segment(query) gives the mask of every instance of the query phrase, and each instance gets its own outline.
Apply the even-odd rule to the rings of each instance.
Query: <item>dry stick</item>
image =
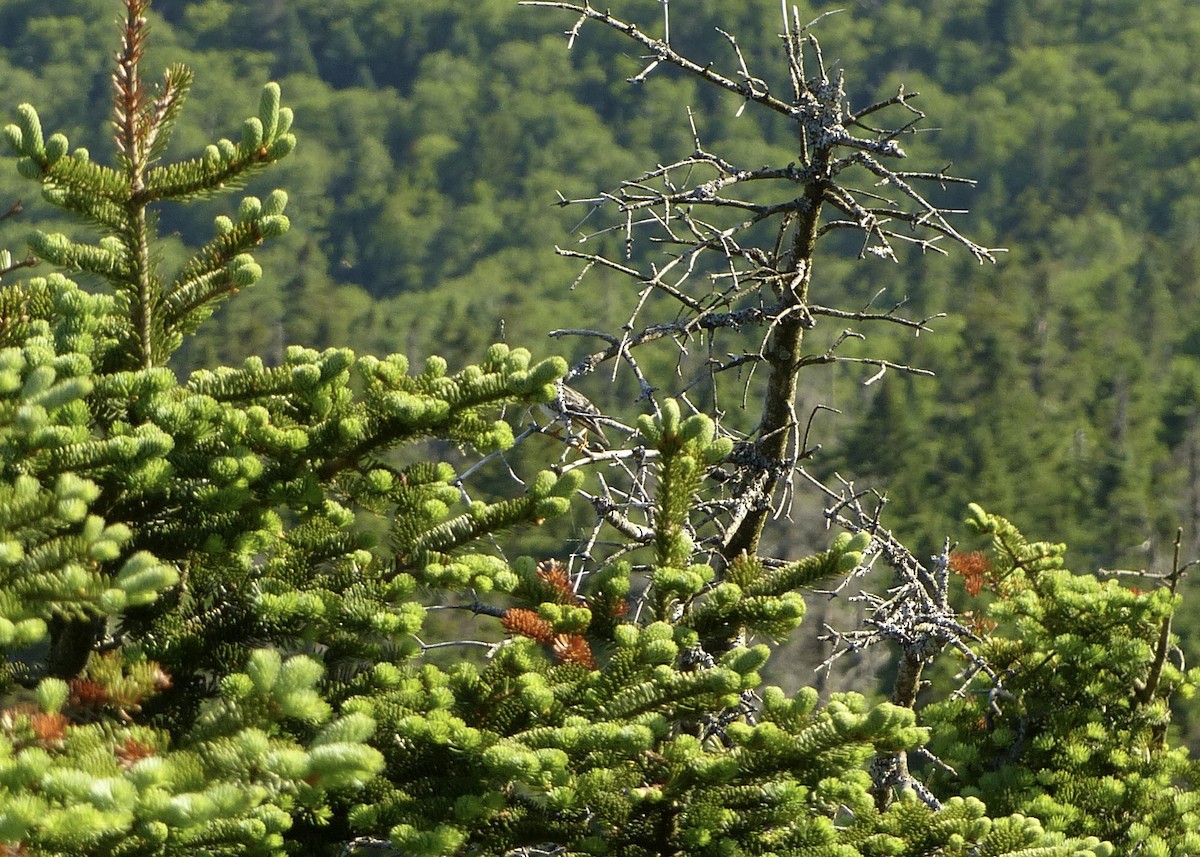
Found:
[[[1135,682],[1135,698],[1139,704],[1145,706],[1153,701],[1170,648],[1172,618],[1169,613],[1163,620],[1156,647],[1154,659],[1145,682]],[[1190,566],[1197,563],[1194,561],[1181,565],[1181,554],[1183,535],[1183,528],[1178,528],[1175,536],[1172,570],[1166,577],[1168,589],[1173,596],[1177,593],[1178,586]]]
[[[763,105],[786,116],[792,116],[795,110],[793,106],[766,93],[755,92],[752,88],[736,82],[714,71],[709,67],[695,62],[678,53],[662,42],[640,32],[634,24],[625,22],[605,12],[601,12],[588,5],[581,6],[576,4],[561,2],[547,2],[543,0],[523,0],[518,5],[562,9],[577,13],[584,19],[591,19],[604,24],[638,42],[651,51],[657,62],[667,62],[722,88]],[[648,68],[631,80],[645,79]],[[578,26],[572,32],[578,32]]]
[[[855,490],[852,484],[843,480],[841,490],[831,488],[802,469],[800,473],[831,502],[825,513],[828,520],[852,531],[867,531],[873,536],[873,549],[895,570],[897,583],[885,597],[864,592],[850,599],[867,604],[869,616],[863,628],[845,633],[828,628],[824,639],[834,642],[836,648],[822,666],[827,668],[840,657],[890,640],[901,648],[901,659],[891,702],[914,709],[923,669],[937,653],[948,647],[960,652],[968,662],[967,676],[956,697],[966,693],[966,687],[979,673],[988,677],[992,685],[989,696],[993,703],[1005,696],[1003,677],[971,649],[971,644],[980,642],[979,636],[961,622],[949,603],[949,555],[951,548],[948,539],[932,568],[926,568],[888,531],[879,525],[879,505],[872,511],[864,507],[862,499],[872,492]],[[880,810],[891,804],[896,788],[912,787],[931,808],[940,804],[909,772],[907,754],[887,752],[878,754],[871,766],[872,791]],[[853,575],[842,582],[844,587]]]

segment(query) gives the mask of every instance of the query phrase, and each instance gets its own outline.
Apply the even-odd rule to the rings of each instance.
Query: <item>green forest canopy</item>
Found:
[[[900,265],[829,258],[820,274],[825,293],[908,301],[914,313],[949,312],[933,336],[887,342],[877,333],[871,347],[940,372],[936,380],[893,375],[866,389],[856,375],[813,378],[809,405],[855,401],[857,417],[824,425],[822,468],[854,467],[854,476],[887,489],[899,531],[932,546],[955,526],[968,499],[1010,512],[1025,527],[1051,525],[1082,564],[1141,566],[1166,556],[1177,524],[1194,545],[1200,523],[1200,436],[1195,415],[1200,398],[1197,253],[1200,217],[1194,117],[1200,113],[1200,69],[1194,52],[1200,9],[1186,2],[923,2],[855,2],[815,27],[829,60],[850,69],[851,101],[865,103],[903,82],[937,123],[906,144],[916,165],[944,166],[980,181],[973,192],[958,191],[972,236],[1012,251],[993,270],[961,258]],[[189,61],[202,81],[174,146],[188,152],[246,110],[223,96],[277,78],[294,107],[304,144],[274,180],[290,188],[296,230],[264,255],[264,268],[277,271],[186,353],[194,364],[278,351],[284,342],[354,341],[366,350],[467,355],[500,336],[529,343],[581,317],[619,322],[627,304],[614,281],[593,275],[572,291],[579,265],[553,255],[554,244],[568,244],[582,212],[553,206],[557,194],[588,195],[693,146],[683,107],[692,107],[703,142],[717,151],[786,153],[786,130],[737,115],[738,103],[665,71],[630,91],[641,58],[624,51],[620,68],[605,60],[606,34],[586,31],[568,53],[558,17],[504,0],[471,3],[309,0],[260,4],[165,1],[157,5],[155,52]],[[74,137],[106,125],[110,25],[85,1],[21,2],[0,9],[0,93],[10,105],[38,96],[47,123]],[[690,0],[673,5],[672,40],[694,55],[732,64],[730,48],[715,27],[735,32],[752,68],[769,68],[777,46],[778,4]],[[164,224],[192,242],[207,232],[212,210],[167,211]],[[85,113],[54,96],[76,87],[95,93]],[[605,405],[633,413],[631,386],[616,384]],[[836,4],[798,4],[813,19]],[[545,350],[582,349],[585,344],[558,339]],[[16,200],[15,179],[4,176],[0,192]],[[29,202],[25,222],[47,215]]]

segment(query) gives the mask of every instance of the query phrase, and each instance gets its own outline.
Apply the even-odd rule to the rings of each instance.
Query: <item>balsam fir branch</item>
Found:
[[[656,449],[660,484],[677,479],[675,500],[658,506],[653,562],[640,572],[623,561],[576,578],[556,561],[520,561],[474,590],[478,598],[515,598],[514,606],[464,605],[485,624],[497,620],[510,637],[482,669],[463,663],[447,674],[427,666],[419,674],[380,666],[352,682],[352,705],[370,712],[397,741],[387,748],[387,782],[349,812],[352,825],[389,841],[397,854],[475,853],[497,855],[554,846],[568,854],[662,855],[667,854],[844,854],[911,853],[1016,853],[1036,846],[1048,854],[1108,854],[1103,843],[1050,835],[1034,820],[991,821],[978,801],[951,800],[935,810],[907,792],[883,811],[877,808],[864,766],[874,755],[908,750],[927,739],[912,710],[892,705],[870,706],[860,694],[841,695],[822,706],[811,688],[791,697],[771,687],[754,703],[769,648],[738,643],[748,633],[786,634],[803,616],[793,588],[860,564],[869,537],[840,535],[827,553],[772,571],[744,556],[726,581],[714,587],[715,570],[696,558],[688,518],[705,471],[728,451],[703,415],[683,420],[670,404],[659,421],[642,420],[642,437]],[[428,578],[437,587],[457,588],[463,582]],[[707,652],[700,627],[720,645]]]
[[[161,366],[190,332],[227,296],[254,283],[262,273],[246,250],[288,230],[288,220],[282,213],[287,196],[278,191],[263,204],[249,197],[239,209],[237,227],[226,217],[217,218],[218,236],[167,285],[150,250],[156,239],[152,204],[166,200],[179,201],[215,194],[242,185],[249,177],[288,155],[295,147],[291,110],[280,106],[280,90],[275,83],[264,88],[257,115],[246,120],[239,144],[223,139],[208,148],[203,157],[163,166],[159,165],[192,82],[192,72],[179,64],[167,70],[154,98],[147,90],[139,70],[148,28],[146,14],[150,0],[126,2],[126,13],[113,81],[116,167],[96,165],[86,148],[69,152],[70,142],[60,132],[45,138],[37,111],[28,103],[18,107],[18,121],[3,128],[4,137],[17,156],[20,174],[42,183],[46,200],[102,228],[106,233],[96,245],[78,243],[60,234],[35,233],[30,242],[36,255],[62,268],[95,274],[110,284],[126,307],[128,320],[119,365],[106,365],[107,369]]]
[[[281,854],[294,848],[285,832],[299,819],[328,818],[331,793],[360,786],[379,772],[382,756],[366,743],[376,723],[362,711],[335,712],[335,689],[370,663],[402,663],[421,650],[413,641],[425,613],[412,599],[416,583],[354,526],[356,509],[413,507],[409,494],[431,489],[448,503],[412,536],[447,551],[465,546],[467,532],[448,540],[432,535],[458,502],[453,470],[435,463],[412,465],[413,484],[381,459],[401,443],[442,436],[489,451],[512,442],[512,430],[492,414],[505,402],[546,400],[566,367],[561,360],[533,361],[527,352],[498,345],[479,367],[452,375],[434,358],[415,376],[402,358],[359,357],[345,349],[290,349],[278,368],[253,359],[240,368],[197,372],[183,384],[161,364],[222,296],[252,283],[261,272],[246,251],[287,228],[284,193],[243,200],[236,219],[217,218],[218,235],[167,287],[148,263],[155,254],[151,202],[217,192],[287,153],[291,118],[271,84],[238,146],[221,141],[203,159],[168,168],[157,165],[192,78],[183,68],[169,70],[158,100],[144,96],[136,67],[145,37],[145,2],[130,0],[117,72],[118,168],[101,168],[57,134],[44,141],[37,113],[26,105],[6,133],[23,173],[43,184],[46,200],[84,217],[104,232],[95,244],[39,235],[31,241],[47,262],[102,275],[115,287],[113,296],[88,294],[60,274],[4,285],[0,338],[0,458],[5,496],[0,520],[0,623],[5,701],[0,716],[0,842],[41,854]],[[558,513],[574,477],[513,506],[500,501],[478,519],[508,524]],[[495,559],[460,559],[493,570]],[[321,662],[295,649],[323,651]]]
[[[1200,671],[1180,669],[1172,658],[1158,660],[1162,630],[1181,601],[1169,586],[1141,592],[1064,569],[1064,545],[1029,541],[1010,521],[972,505],[967,522],[993,542],[985,558],[958,563],[965,573],[981,576],[982,615],[993,629],[978,644],[977,653],[1004,675],[1001,686],[980,675],[963,694],[925,708],[923,717],[933,728],[931,747],[949,766],[931,772],[934,789],[957,788],[984,799],[993,812],[1014,811],[1039,816],[1050,829],[1069,835],[1088,833],[1108,838],[1124,853],[1186,855],[1200,849],[1200,806],[1194,790],[1195,768],[1184,747],[1168,747],[1164,741],[1171,696],[1194,694]],[[1148,698],[1143,691],[1153,677],[1155,690]]]

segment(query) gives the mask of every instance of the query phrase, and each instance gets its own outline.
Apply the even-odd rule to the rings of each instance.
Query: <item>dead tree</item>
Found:
[[[665,252],[641,267],[630,260],[559,247],[559,253],[627,275],[638,288],[633,310],[621,331],[561,330],[556,335],[592,336],[605,343],[572,370],[577,377],[615,360],[633,371],[649,399],[656,386],[640,369],[636,348],[667,337],[686,349],[723,331],[756,338],[739,352],[708,360],[681,388],[685,391],[735,368],[763,371],[766,377],[758,400],[747,404],[757,416],[757,428],[738,440],[726,488],[733,505],[720,519],[719,553],[726,558],[757,550],[767,520],[782,502],[780,488],[791,485],[796,466],[812,454],[806,439],[808,422],[796,414],[799,373],[810,365],[855,362],[870,366],[873,380],[889,370],[923,371],[881,359],[841,356],[837,347],[860,334],[847,328],[827,350],[805,354],[806,334],[825,318],[840,326],[879,320],[923,332],[931,319],[904,318],[898,306],[849,310],[825,305],[813,283],[817,243],[834,233],[850,231],[862,236],[859,254],[895,259],[898,242],[914,243],[923,251],[944,252],[942,244],[960,245],[981,262],[994,261],[995,252],[968,239],[950,222],[953,211],[937,206],[923,188],[974,183],[946,172],[906,172],[892,165],[906,156],[899,139],[913,132],[925,115],[912,105],[918,94],[899,89],[891,98],[856,109],[850,108],[842,73],[826,67],[818,41],[785,6],[782,60],[788,75],[788,94],[782,97],[749,68],[734,36],[724,32],[734,70],[727,73],[694,61],[631,23],[584,4],[532,0],[523,4],[569,11],[579,16],[567,34],[570,47],[587,21],[606,26],[638,44],[648,62],[632,83],[670,65],[744,99],[746,106],[782,115],[795,128],[795,159],[784,165],[747,167],[706,149],[689,110],[694,150],[681,158],[623,182],[611,193],[560,202],[615,210],[614,224],[585,236],[583,241],[620,230],[628,247],[647,241]],[[644,308],[653,294],[670,297],[671,318],[643,319]],[[762,243],[763,223],[773,231],[774,241]],[[763,201],[765,186],[784,201]],[[669,34],[668,4],[664,2],[664,30]]]
[[[827,632],[836,657],[887,641],[901,648],[901,667],[892,701],[912,708],[923,667],[946,646],[967,654],[972,634],[948,604],[945,556],[927,568],[878,523],[878,510],[848,483],[831,488],[805,473],[803,464],[815,451],[808,434],[820,405],[802,417],[797,399],[801,372],[812,365],[863,363],[869,385],[891,370],[931,374],[920,368],[838,351],[845,342],[863,337],[853,326],[882,322],[924,332],[933,318],[906,318],[901,305],[838,308],[823,300],[815,277],[818,243],[836,234],[856,233],[859,259],[872,255],[896,261],[901,243],[941,254],[956,244],[981,262],[993,262],[998,251],[973,242],[951,223],[956,211],[938,205],[930,196],[952,184],[974,184],[944,171],[906,171],[895,165],[907,156],[899,141],[914,132],[924,116],[903,87],[884,100],[852,109],[841,71],[827,66],[811,29],[784,5],[781,62],[788,79],[778,90],[749,66],[734,36],[720,30],[729,47],[729,72],[687,57],[670,43],[669,0],[663,0],[663,38],[655,38],[630,22],[585,4],[531,0],[524,5],[569,11],[578,17],[566,34],[571,47],[589,21],[608,28],[637,44],[647,63],[631,84],[672,67],[744,99],[743,108],[774,112],[794,128],[795,150],[788,164],[743,166],[705,146],[691,110],[687,110],[694,150],[592,197],[559,201],[610,212],[610,222],[583,236],[582,244],[616,234],[623,238],[623,256],[559,247],[558,253],[583,260],[585,271],[602,267],[629,278],[636,287],[632,310],[620,331],[567,328],[553,335],[590,337],[603,344],[572,369],[572,378],[598,370],[631,371],[651,404],[663,383],[648,376],[637,350],[648,343],[671,339],[680,351],[705,354],[671,391],[685,398],[703,384],[715,391],[725,373],[764,374],[763,382],[743,389],[742,398],[755,423],[752,431],[734,434],[734,453],[717,474],[720,485],[710,505],[698,511],[696,542],[726,562],[743,553],[757,555],[768,520],[785,513],[799,476],[825,501],[828,522],[874,535],[873,554],[894,569],[893,585],[885,596],[857,593],[868,613],[863,629]],[[636,449],[592,452],[587,459],[625,465],[629,483],[620,489],[607,482],[592,499],[604,520],[617,528],[629,549],[648,538],[653,528],[637,522],[650,506]],[[896,784],[914,784],[902,754],[887,754],[873,767],[878,799],[885,804]],[[806,339],[820,323],[837,326],[826,349],[806,352]],[[632,252],[644,243],[663,251],[655,257]],[[584,553],[599,539],[598,526]]]

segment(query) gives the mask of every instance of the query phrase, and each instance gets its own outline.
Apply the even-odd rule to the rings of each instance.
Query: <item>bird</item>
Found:
[[[564,383],[558,382],[556,398],[543,404],[542,409],[551,419],[564,421],[570,431],[586,438],[588,432],[593,432],[606,447],[608,440],[599,421],[603,413],[582,394]]]

